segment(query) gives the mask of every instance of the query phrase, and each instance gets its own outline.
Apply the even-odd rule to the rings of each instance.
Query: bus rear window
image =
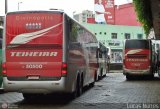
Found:
[[[126,40],[125,47],[127,49],[140,49],[138,48],[144,49],[148,49],[149,47],[149,40]]]

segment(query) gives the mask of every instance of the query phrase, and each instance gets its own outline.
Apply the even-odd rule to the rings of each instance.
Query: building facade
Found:
[[[123,47],[123,43],[125,39],[146,39],[146,36],[142,27],[140,23],[137,19],[133,4],[131,3],[122,5],[118,6],[114,6],[114,24],[95,24],[94,17],[94,12],[90,11],[83,11],[82,14],[78,15],[77,13],[77,16],[82,17],[82,19],[78,19],[74,17],[75,19],[86,27],[96,35],[97,39],[107,47],[109,47],[111,50],[111,63],[122,63],[123,57],[122,58]],[[87,15],[89,14],[92,14],[92,16]],[[84,13],[86,14],[83,14]]]
[[[115,5],[113,11],[114,9],[114,24],[113,22],[110,24],[114,25],[118,25],[131,26],[141,26],[141,23],[138,21],[136,13],[134,7],[133,3],[128,3],[130,4],[118,5],[120,6]],[[91,23],[95,24],[95,12],[87,10],[83,10],[85,11],[81,11],[83,12],[78,14],[73,15],[73,18],[77,20],[78,22],[83,23]],[[106,23],[109,24],[111,23]]]
[[[83,13],[75,14],[73,15],[74,19],[78,21],[80,23],[94,23],[95,14],[93,14],[93,11],[85,10],[83,11],[81,12]]]
[[[137,17],[134,7],[135,6],[131,3],[127,4],[121,5],[118,6],[115,6],[115,25],[119,25],[134,26],[141,26],[141,24],[138,20]]]
[[[84,26],[89,30],[95,34],[99,42],[100,42],[106,46],[106,47],[110,47],[111,49],[111,63],[122,63],[122,59],[123,45],[124,40],[129,39],[146,39],[146,36],[142,27],[140,26],[130,26],[114,25],[109,25],[95,24],[91,24],[83,23]]]

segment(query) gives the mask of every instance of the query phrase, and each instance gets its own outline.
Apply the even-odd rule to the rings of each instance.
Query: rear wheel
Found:
[[[90,86],[93,87],[94,87],[95,83],[95,81],[91,83]]]
[[[33,98],[35,96],[33,94],[23,93],[23,96],[25,100],[29,100]]]
[[[104,73],[103,77],[106,77],[107,71],[107,69],[104,69],[105,75]]]
[[[151,80],[152,79],[154,78],[154,74],[152,73],[150,76]]]
[[[98,75],[98,80],[101,80],[103,75],[103,69],[101,67],[100,71],[100,75]]]
[[[82,94],[83,90],[83,76],[81,76],[78,80],[78,96],[80,96]]]
[[[94,87],[95,84],[95,79],[94,80],[92,83],[89,84],[91,87]],[[94,77],[95,78],[95,77]]]
[[[160,71],[158,71],[158,75],[160,78]]]
[[[98,77],[97,72],[96,70],[95,76],[94,80],[95,78],[95,81],[98,81]]]
[[[132,78],[131,75],[126,75],[126,79],[129,80],[133,79]]]
[[[83,86],[83,78],[81,79],[79,75],[76,82],[76,85],[75,90],[71,95],[71,96],[73,99],[80,96],[82,94]]]
[[[157,70],[158,73],[159,78],[160,76],[160,68],[158,66],[158,72]]]

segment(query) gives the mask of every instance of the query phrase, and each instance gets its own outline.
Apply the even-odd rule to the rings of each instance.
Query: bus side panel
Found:
[[[93,82],[94,82],[94,76],[96,69],[97,71],[97,66],[94,64],[97,64],[96,56],[96,51],[92,51],[91,53],[91,49],[87,47],[87,44],[91,43],[95,40],[95,43],[97,43],[96,41],[97,41],[92,34],[79,25],[79,24],[72,20],[69,20],[67,26],[69,33],[68,32],[69,39],[68,60],[68,66],[69,74],[68,78],[73,78],[67,80],[72,80],[76,82],[77,76],[82,76],[81,78],[83,82],[83,86],[87,85]],[[92,56],[94,56],[95,54],[95,57]],[[91,40],[93,41],[90,41]]]

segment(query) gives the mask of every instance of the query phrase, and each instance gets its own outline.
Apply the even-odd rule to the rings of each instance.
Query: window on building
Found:
[[[94,34],[97,35],[97,33]]]
[[[87,16],[83,16],[82,19],[85,19],[86,17]]]
[[[130,33],[125,33],[125,39],[130,39],[131,38]]]
[[[111,38],[113,39],[117,39],[117,33],[111,33]]]
[[[89,14],[86,16],[90,18],[92,16]]]
[[[143,35],[141,34],[137,34],[137,39],[143,39]]]
[[[82,22],[86,22],[84,19]]]
[[[105,35],[108,33],[104,32],[104,36]]]
[[[102,34],[102,32],[98,33],[101,34]]]

